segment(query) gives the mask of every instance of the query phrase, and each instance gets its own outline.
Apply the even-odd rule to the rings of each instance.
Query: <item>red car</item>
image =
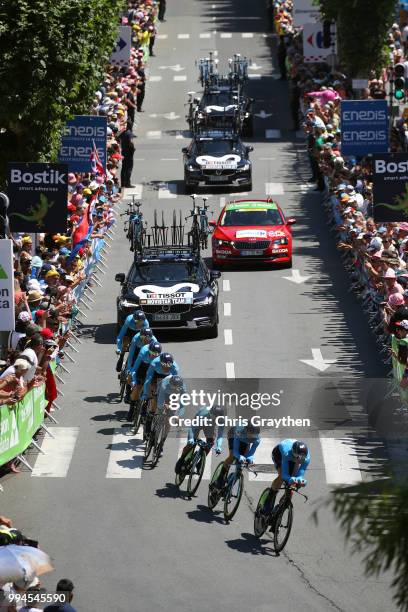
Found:
[[[296,222],[294,218],[285,219],[284,215],[278,204],[271,200],[242,200],[229,203],[223,209],[218,220],[209,222],[214,228],[212,239],[212,251],[213,261],[216,266],[222,267],[229,263],[246,262],[272,263],[283,264],[287,267],[292,267],[292,236],[291,225]]]

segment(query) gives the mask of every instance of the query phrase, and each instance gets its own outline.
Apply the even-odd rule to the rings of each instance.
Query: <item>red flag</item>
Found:
[[[96,148],[95,142],[93,139],[93,149],[90,155],[90,158],[92,166],[92,173],[97,175],[99,174],[103,176],[105,176],[105,172],[104,167],[101,161]]]
[[[79,223],[73,232],[72,237],[72,242],[74,247],[78,242],[84,239],[87,235],[89,230],[89,212],[90,204],[88,204]]]

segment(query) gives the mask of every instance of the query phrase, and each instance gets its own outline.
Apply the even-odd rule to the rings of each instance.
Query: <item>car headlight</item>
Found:
[[[191,171],[198,171],[199,169],[199,168],[192,164],[188,164],[188,170]]]
[[[239,169],[242,171],[248,171],[250,169],[250,165],[251,164],[247,163]]]
[[[134,308],[139,306],[138,302],[132,302],[125,299],[121,299],[119,302],[119,307],[122,308]]]
[[[272,241],[272,244],[277,245],[281,245],[281,244],[285,245],[288,244],[288,239],[285,237],[281,237],[283,238],[279,238]]]
[[[218,239],[215,240],[216,246],[229,246],[234,247],[234,241],[230,241]]]
[[[211,295],[209,295],[204,298],[195,300],[194,302],[194,306],[197,307],[203,307],[208,306],[212,304],[214,300],[214,297]]]

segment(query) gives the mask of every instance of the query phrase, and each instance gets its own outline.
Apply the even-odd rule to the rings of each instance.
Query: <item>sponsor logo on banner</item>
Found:
[[[377,154],[373,156],[373,192],[374,214],[375,221],[382,222],[408,222],[408,153],[393,153],[391,154]]]
[[[8,194],[10,201],[8,212],[12,232],[25,232],[30,233],[47,232],[51,233],[66,232],[67,226],[68,165],[64,164],[38,163],[16,163],[9,163],[8,170]]]
[[[303,49],[304,61],[310,63],[318,63],[326,60],[333,52],[332,46],[324,47],[323,42],[323,27],[322,23],[319,22],[315,23],[305,23],[303,29]],[[336,52],[335,47],[334,52]]]
[[[199,292],[200,288],[196,283],[178,283],[169,287],[163,287],[152,285],[144,285],[136,287],[133,291],[135,295],[139,298],[141,305],[145,305],[164,304],[168,305],[177,304],[192,304],[193,302],[194,293]]]
[[[161,293],[156,294],[154,293],[150,294],[145,298],[140,298],[140,305],[164,305],[187,304],[193,304],[193,292],[182,292],[180,293],[175,293],[171,294]]]
[[[14,278],[12,241],[8,239],[0,240],[0,331],[10,331],[15,329],[14,290]]]
[[[106,170],[107,123],[107,118],[98,116],[76,116],[67,122],[63,132],[59,157],[59,162],[68,164],[70,172],[92,172],[91,154],[93,150],[93,142],[95,144],[99,157]]]
[[[306,24],[311,24],[321,19],[320,8],[318,4],[313,0],[294,0],[293,9],[293,25],[296,27],[302,26]]]
[[[382,153],[388,151],[388,135],[389,131],[388,116],[388,106],[386,100],[370,100],[366,101],[360,100],[342,100],[341,105],[342,155],[366,155],[372,153]]]
[[[131,46],[131,42],[132,30],[130,26],[124,25],[126,26],[120,25],[119,30],[118,39],[114,48],[111,56],[110,63],[124,65],[128,66],[130,62]]]
[[[236,233],[236,238],[266,238],[267,234],[266,230],[237,230]]]

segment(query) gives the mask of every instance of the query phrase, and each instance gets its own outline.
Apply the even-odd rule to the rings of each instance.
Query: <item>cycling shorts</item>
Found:
[[[276,467],[277,468],[281,468],[282,462],[282,455],[279,446],[276,446],[272,451],[272,459]],[[293,473],[296,465],[294,461],[288,461],[288,472],[290,476],[293,476]]]
[[[141,385],[144,383],[149,365],[148,363],[142,362],[139,366],[136,376],[136,383],[137,385]]]
[[[168,374],[163,374],[156,372],[154,372],[152,379],[152,384],[157,384],[158,381],[165,378]]]
[[[193,427],[189,432],[188,439],[194,438],[196,441],[199,437],[200,431],[202,430],[204,435],[206,439],[206,442],[212,446],[214,445],[215,437],[214,432],[214,428],[212,427]],[[191,436],[190,438],[190,434],[192,434]]]
[[[239,445],[239,449],[238,451],[240,455],[246,456],[247,453],[249,449],[250,445],[247,443],[240,441]],[[231,452],[233,451],[234,439],[236,438],[228,438],[228,447]]]

